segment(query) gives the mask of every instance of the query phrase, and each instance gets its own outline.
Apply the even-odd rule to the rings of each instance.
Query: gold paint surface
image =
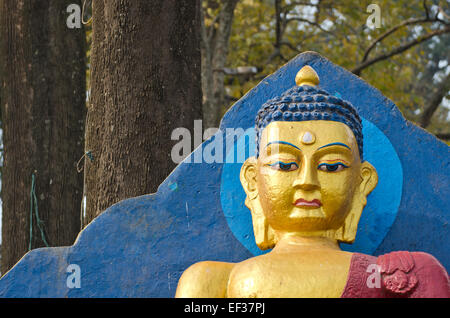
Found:
[[[341,122],[320,121],[272,122],[262,132],[259,158],[251,157],[242,165],[240,179],[247,196],[245,203],[251,212],[256,243],[262,249],[274,248],[270,253],[249,259],[237,264],[214,262],[204,262],[193,265],[181,276],[176,297],[340,297],[346,285],[352,253],[341,251],[337,242],[354,242],[360,216],[365,205],[367,196],[377,185],[377,172],[369,162],[361,163],[357,144],[352,130]],[[315,143],[303,144],[300,138],[307,130],[315,136]]]
[[[309,85],[310,86],[317,86],[320,82],[319,77],[315,70],[310,66],[306,65],[297,73],[295,80],[297,86]]]

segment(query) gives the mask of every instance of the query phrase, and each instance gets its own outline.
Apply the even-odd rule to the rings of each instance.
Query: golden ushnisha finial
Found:
[[[320,82],[319,77],[315,70],[311,67],[307,65],[306,65],[298,72],[295,78],[295,81],[298,86],[308,85],[311,86],[315,86],[319,84]]]

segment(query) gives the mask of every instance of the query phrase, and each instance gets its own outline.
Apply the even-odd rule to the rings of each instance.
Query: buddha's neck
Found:
[[[341,250],[337,241],[324,235],[320,235],[320,233],[314,233],[313,235],[302,233],[278,233],[278,238],[277,243],[273,250],[274,252],[295,251],[293,250],[300,251],[304,250],[307,251],[311,251],[312,249],[323,250]]]

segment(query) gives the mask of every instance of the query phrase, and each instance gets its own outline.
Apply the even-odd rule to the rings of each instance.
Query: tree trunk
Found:
[[[85,225],[107,208],[122,199],[155,192],[160,184],[176,166],[171,157],[171,148],[177,142],[171,140],[172,131],[180,126],[192,130],[195,119],[201,119],[201,103],[202,99],[200,74],[201,70],[200,43],[200,0],[123,0],[119,1],[99,0],[93,2],[93,44],[91,58],[92,71],[91,86],[91,102],[88,109],[86,140],[86,151],[92,152],[93,160],[85,162],[85,182],[86,206]]]
[[[217,27],[215,23],[208,27],[204,23],[204,16],[202,16],[202,87],[204,96],[203,101],[203,123],[205,128],[218,127],[221,117],[223,107],[226,106],[224,80],[225,75],[223,71],[227,60],[229,45],[229,41],[234,15],[234,11],[238,0],[220,0],[220,11],[215,19],[217,20]]]
[[[76,169],[76,163],[83,153],[83,147],[85,108],[85,34],[83,29],[68,29],[66,22],[69,15],[66,11],[68,4],[78,3],[81,7],[81,0],[53,1],[27,0],[1,0],[0,5],[0,57],[1,103],[4,155],[2,174],[2,274],[10,269],[29,249],[45,246],[45,240],[50,246],[72,245],[79,232],[83,179]],[[38,210],[33,209],[32,221],[30,225],[31,186],[33,173],[35,180],[35,192]],[[37,213],[42,222],[37,224]]]

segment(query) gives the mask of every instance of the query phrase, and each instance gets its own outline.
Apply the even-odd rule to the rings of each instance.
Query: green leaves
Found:
[[[334,1],[329,0],[315,1],[295,1],[301,3],[310,3],[310,5],[299,4],[293,5],[294,1],[285,0],[280,2],[280,13],[278,20],[281,30],[280,38],[275,37],[277,20],[274,1],[241,0],[236,7],[227,63],[227,67],[256,66],[260,73],[247,78],[227,78],[227,94],[239,98],[266,76],[270,74],[299,53],[310,50],[318,52],[337,64],[351,70],[362,64],[365,55],[367,60],[381,57],[378,61],[362,69],[359,75],[373,86],[381,90],[384,95],[393,100],[407,118],[413,121],[418,121],[439,80],[439,72],[448,72],[448,62],[450,58],[448,51],[449,33],[440,34],[412,46],[407,50],[388,56],[400,47],[434,31],[448,27],[445,14],[438,14],[440,10],[449,15],[449,4],[442,1],[424,1],[411,1],[407,0],[391,1],[385,0],[377,2],[381,10],[381,28],[368,28],[366,21],[370,14],[366,10],[371,1],[350,1],[346,0]],[[430,126],[430,131],[450,131],[447,108],[439,106]],[[443,61],[447,61],[446,67],[437,68],[437,63],[443,65]]]

